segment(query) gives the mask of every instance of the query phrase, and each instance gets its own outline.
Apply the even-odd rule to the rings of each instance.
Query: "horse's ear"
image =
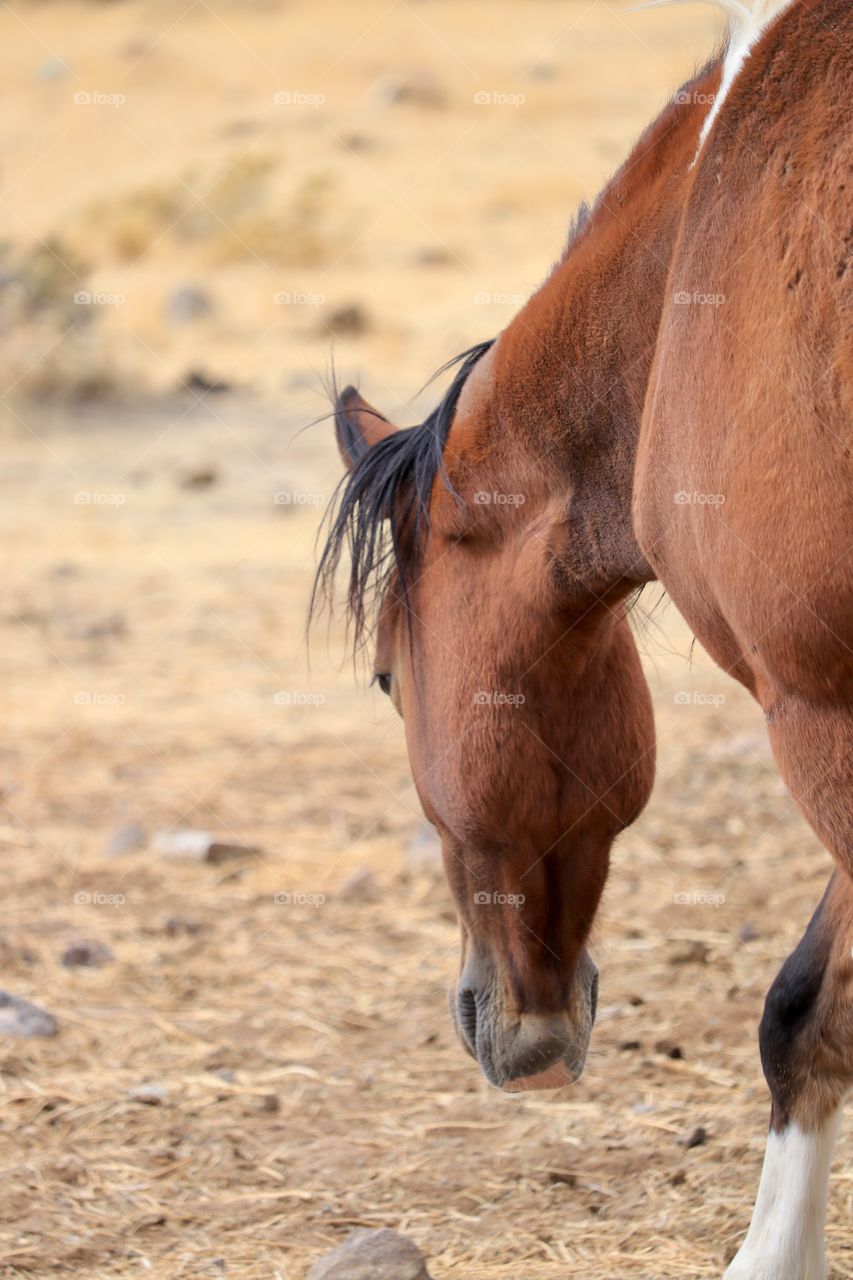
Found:
[[[349,386],[339,394],[335,407],[335,429],[339,451],[346,467],[351,470],[369,448],[399,429],[364,400],[356,388]]]

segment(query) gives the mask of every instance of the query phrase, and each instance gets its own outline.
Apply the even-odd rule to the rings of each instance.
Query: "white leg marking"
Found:
[[[824,1230],[830,1165],[842,1114],[840,1105],[815,1132],[805,1132],[794,1122],[779,1134],[770,1132],[753,1218],[745,1242],[725,1274],[724,1280],[826,1280],[827,1272],[824,1247]]]

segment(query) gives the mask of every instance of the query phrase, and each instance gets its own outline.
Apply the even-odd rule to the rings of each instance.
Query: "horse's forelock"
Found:
[[[399,597],[406,602],[410,575],[416,563],[421,532],[428,519],[429,502],[435,478],[443,469],[443,452],[461,391],[472,368],[492,345],[490,340],[474,346],[443,366],[435,376],[455,367],[455,377],[438,407],[418,426],[395,432],[365,450],[357,429],[346,411],[345,395],[336,398],[335,419],[339,440],[354,465],[336,489],[326,515],[327,536],[319,561],[311,601],[311,616],[322,602],[330,600],[336,571],[345,550],[350,554],[350,569],[347,594],[347,615],[356,649],[361,645],[392,572],[396,572],[400,584]]]

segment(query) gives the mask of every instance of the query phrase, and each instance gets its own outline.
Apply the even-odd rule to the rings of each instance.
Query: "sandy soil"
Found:
[[[748,1222],[768,1114],[755,1037],[764,992],[819,898],[830,864],[778,780],[755,707],[703,656],[673,611],[650,593],[635,617],[658,712],[659,786],[645,816],[620,842],[596,942],[603,997],[588,1073],[576,1090],[551,1097],[508,1098],[489,1089],[454,1042],[444,1007],[458,933],[442,879],[405,853],[420,826],[400,729],[382,698],[353,676],[338,623],[317,632],[307,655],[303,630],[319,515],[339,475],[327,426],[296,432],[324,407],[320,387],[334,329],[336,362],[391,412],[418,413],[417,387],[443,358],[501,326],[559,252],[573,206],[594,192],[656,107],[712,45],[716,26],[701,8],[632,16],[586,0],[404,0],[395,3],[66,3],[4,6],[7,112],[2,128],[4,466],[0,475],[0,614],[7,676],[2,689],[2,987],[48,1008],[60,1021],[54,1038],[0,1040],[0,1275],[302,1280],[312,1259],[360,1224],[397,1226],[424,1247],[435,1280],[679,1280],[720,1276]],[[852,1276],[850,1138],[837,1159],[828,1234],[833,1280]],[[213,864],[171,859],[151,848],[155,835],[187,826],[256,850]],[[91,967],[62,963],[71,943],[108,946],[113,958]],[[131,823],[139,830],[124,854],[108,846]],[[191,371],[232,390],[188,389]]]

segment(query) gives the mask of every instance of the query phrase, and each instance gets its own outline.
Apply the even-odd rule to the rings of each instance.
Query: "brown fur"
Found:
[[[561,1063],[572,1077],[582,1068],[596,996],[586,945],[604,884],[612,839],[641,811],[652,786],[654,741],[649,699],[625,613],[636,585],[659,578],[712,655],[755,694],[766,711],[779,767],[804,811],[842,867],[815,930],[828,944],[806,952],[824,957],[809,1010],[823,1047],[810,1076],[795,1036],[774,1038],[775,1106],[810,1123],[853,1077],[849,958],[853,857],[853,532],[850,365],[851,18],[847,0],[802,0],[767,30],[735,83],[694,166],[700,132],[722,69],[717,59],[662,112],[605,191],[551,276],[472,371],[458,400],[414,576],[403,603],[391,583],[381,611],[376,661],[404,718],[412,770],[426,812],[440,832],[462,929],[462,961],[455,1013],[462,1038],[496,1084],[532,1079]],[[345,424],[372,442],[378,421],[365,402],[345,400]],[[787,1025],[783,991],[774,1034]]]

